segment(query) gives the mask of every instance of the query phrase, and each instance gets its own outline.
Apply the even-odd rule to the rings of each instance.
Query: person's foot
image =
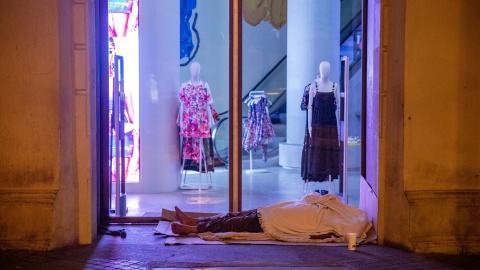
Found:
[[[197,229],[196,226],[184,225],[185,224],[175,223],[171,223],[171,229],[174,234],[182,234],[197,233]]]
[[[197,224],[198,223],[196,218],[194,218],[190,217],[183,212],[176,206],[175,205],[176,218],[180,223],[185,225],[196,226]]]

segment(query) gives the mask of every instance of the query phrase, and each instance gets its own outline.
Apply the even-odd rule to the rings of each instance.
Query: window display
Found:
[[[324,61],[319,65],[320,77],[311,83],[309,90],[307,125],[302,156],[302,164],[301,173],[303,181],[311,181],[322,182],[328,180],[329,175],[336,180],[339,174],[339,140],[338,135],[336,109],[337,111],[338,84],[334,83],[329,80],[330,70],[330,64]]]
[[[275,132],[273,128],[269,113],[268,106],[272,104],[265,96],[262,91],[252,91],[245,102],[248,106],[248,116],[244,123],[245,130],[242,143],[245,151],[249,152],[261,149],[263,150],[263,161],[267,161],[267,145],[273,141],[273,137],[275,137]]]
[[[201,172],[208,172],[214,171],[212,142],[211,137],[211,132],[210,128],[219,120],[219,116],[212,105],[213,101],[208,83],[202,81],[199,76],[201,67],[197,61],[190,64],[190,70],[191,76],[189,81],[182,83],[179,96],[180,102],[180,108],[177,123],[180,127],[180,131],[179,135],[183,137],[182,150],[182,170],[195,170]]]
[[[341,153],[352,152],[352,145],[343,145],[341,139],[348,130],[340,111],[346,95],[343,91],[339,59],[352,48],[353,38],[339,38],[357,35],[358,24],[349,26],[357,20],[342,18],[349,1],[312,1],[307,4],[300,1],[244,1],[237,7],[233,2],[221,0],[192,0],[170,1],[144,0],[109,0],[108,26],[111,58],[120,57],[124,60],[124,74],[119,76],[124,86],[117,97],[110,87],[110,97],[125,98],[125,106],[121,105],[120,112],[126,113],[122,123],[125,127],[125,159],[120,161],[126,170],[112,166],[112,183],[124,172],[128,194],[128,216],[141,215],[179,204],[190,211],[223,212],[234,204],[236,210],[254,208],[296,198],[308,191],[308,181],[312,190],[326,190],[342,197],[342,166],[346,166]],[[355,79],[353,95],[359,94],[361,71],[358,66],[351,66],[349,79]],[[146,210],[139,198],[150,197],[159,202],[159,206]],[[352,108],[350,118],[355,123],[361,121],[357,110]],[[356,177],[356,168],[348,168],[351,178]],[[116,70],[111,60],[111,77]],[[241,22],[234,30],[232,22]],[[302,106],[297,107],[303,93]],[[115,155],[115,145],[110,142]],[[115,127],[110,134],[115,136]]]
[[[112,113],[114,89],[113,84],[115,74],[119,75],[119,80],[123,82],[123,92],[125,98],[124,119],[119,119],[124,123],[125,159],[125,177],[127,182],[139,182],[139,158],[140,156],[138,119],[139,121],[138,108],[138,0],[109,0],[108,10],[109,36],[109,68],[110,84],[109,88],[110,110],[110,124],[113,128],[114,117]],[[114,136],[115,131],[112,127],[110,130],[110,145],[112,149],[111,163],[112,165],[112,181],[116,181],[117,177],[117,173],[114,164],[116,164]],[[124,65],[123,68],[123,74],[115,73],[115,68],[119,68],[114,61],[115,56],[122,56]]]

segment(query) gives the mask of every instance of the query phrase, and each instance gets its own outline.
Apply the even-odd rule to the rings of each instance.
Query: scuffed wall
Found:
[[[0,11],[0,33],[2,33],[2,41],[0,53],[0,87],[2,95],[0,102],[0,121],[2,125],[0,132],[0,138],[2,142],[2,151],[0,151],[0,180],[2,189],[11,188],[50,189],[58,182],[59,160],[59,121],[58,117],[59,87],[58,22],[56,1],[8,1],[2,4]]]
[[[380,89],[379,123],[385,127],[379,129],[380,144],[379,175],[379,207],[385,243],[404,247],[416,252],[461,254],[480,253],[480,246],[477,242],[480,231],[476,217],[480,211],[480,145],[477,140],[480,129],[479,109],[480,99],[480,65],[474,56],[480,42],[479,21],[477,17],[480,12],[480,2],[472,0],[451,1],[421,0],[381,1],[381,27],[382,31],[380,55],[380,88],[385,87],[384,98]]]
[[[88,59],[83,62],[73,50],[80,50],[88,58],[88,45],[73,43],[78,36],[89,35],[85,32],[77,30],[81,28],[73,24],[92,15],[85,7],[81,17],[74,11],[74,3],[86,6],[93,1],[81,0],[72,1],[46,0],[26,0],[24,1],[6,1],[0,8],[0,31],[2,35],[2,42],[0,46],[0,88],[2,95],[0,102],[0,140],[3,146],[0,155],[0,249],[22,249],[47,250],[79,243],[90,243],[92,239],[91,212],[90,134],[89,65]],[[83,197],[82,207],[79,207],[79,195]],[[85,146],[77,149],[76,144]],[[75,80],[83,75],[82,80]],[[82,227],[78,227],[81,219]]]
[[[477,56],[480,42],[480,21],[478,17],[480,10],[480,2],[475,0],[445,1],[424,0],[422,1],[407,1],[406,23],[405,70],[407,70],[405,78],[405,145],[406,189],[411,190],[427,189],[432,190],[455,189],[480,189],[480,143],[478,139],[480,132],[480,63]]]
[[[0,102],[0,122],[3,126],[0,130],[0,139],[2,146],[0,153],[0,212],[2,217],[0,221],[0,247],[5,248],[36,249],[46,249],[52,240],[53,206],[57,197],[60,170],[59,83],[59,39],[58,6],[57,1],[51,0],[31,1],[9,1],[2,3],[0,10],[0,33],[2,33],[2,42],[0,48],[0,88],[2,95]]]
[[[381,15],[382,21],[381,45],[380,70],[387,71],[381,75],[380,108],[380,123],[383,127],[381,136],[382,142],[383,167],[381,171],[384,179],[382,200],[385,226],[384,231],[386,244],[405,247],[411,249],[409,238],[409,207],[404,190],[404,124],[404,77],[406,72],[404,68],[405,24],[405,1],[382,1]]]
[[[480,211],[480,144],[478,140],[480,129],[480,63],[476,57],[480,40],[480,21],[477,16],[480,12],[480,2],[473,0],[449,1],[445,0],[439,1],[431,0],[413,1],[406,1],[405,38],[405,105],[404,134],[405,138],[404,175],[404,186],[410,206],[411,241],[415,251],[424,252],[469,253],[480,252],[480,245],[476,243],[480,230],[477,221],[477,216]]]

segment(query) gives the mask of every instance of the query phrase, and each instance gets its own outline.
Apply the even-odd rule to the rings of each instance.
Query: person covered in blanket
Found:
[[[207,232],[217,233],[222,232],[230,232],[273,233],[305,238],[316,239],[323,239],[333,237],[342,237],[347,235],[347,233],[356,233],[360,235],[365,231],[370,222],[365,212],[352,206],[343,204],[341,200],[334,194],[328,194],[323,196],[317,192],[311,191],[299,201],[295,201],[285,202],[269,206],[265,206],[255,209],[237,212],[231,212],[224,214],[207,217],[194,218],[187,215],[177,207],[175,207],[177,221],[171,224],[172,232],[176,234],[202,233]]]

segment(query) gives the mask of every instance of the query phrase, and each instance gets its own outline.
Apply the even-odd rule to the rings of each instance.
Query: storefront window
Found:
[[[177,205],[186,211],[209,212],[224,212],[228,210],[228,171],[227,167],[228,133],[216,127],[228,114],[229,80],[228,67],[229,63],[228,14],[229,2],[220,0],[193,0],[171,1],[141,0],[109,0],[110,91],[110,212],[111,216],[159,216],[163,208],[172,209]],[[123,149],[118,154],[116,149]]]
[[[259,6],[256,1],[243,0],[243,7],[242,64],[243,92],[243,176],[242,209],[252,209],[261,206],[300,199],[306,192],[313,190],[323,194],[334,193],[350,204],[358,206],[360,170],[360,152],[361,68],[361,23],[362,1],[265,1]],[[342,59],[348,59],[350,67],[342,70]],[[312,119],[309,127],[308,118],[309,112]],[[316,94],[309,98],[313,90]]]
[[[231,2],[222,0],[193,0],[171,1],[141,0],[109,0],[109,43],[110,103],[109,154],[110,158],[109,207],[111,216],[160,216],[162,208],[171,209],[177,206],[186,211],[219,213],[228,211],[233,196],[240,197],[242,209],[253,209],[261,206],[300,199],[309,190],[336,194],[349,204],[358,206],[360,171],[362,56],[362,0],[326,1],[264,1],[258,6],[257,1],[243,0],[241,34],[241,67],[242,133],[240,138],[242,150],[242,185],[237,194],[230,195],[231,165],[229,131],[231,80],[229,71],[232,58],[229,10]]]

